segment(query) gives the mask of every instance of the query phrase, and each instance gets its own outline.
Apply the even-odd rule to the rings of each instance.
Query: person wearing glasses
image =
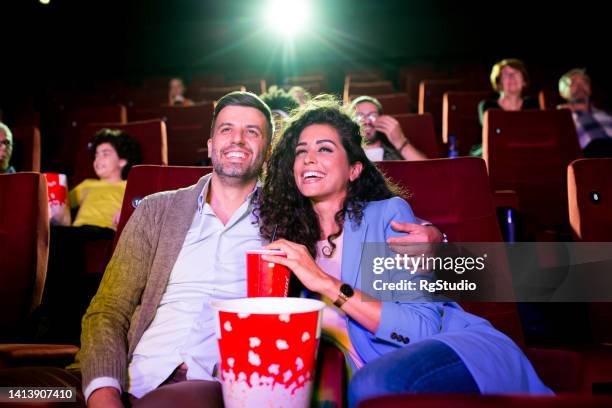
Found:
[[[13,139],[12,134],[9,128],[4,124],[0,122],[0,174],[16,173],[15,169],[9,164],[11,159],[13,144]]]
[[[376,98],[368,96],[360,96],[352,101],[350,106],[354,114],[354,118],[361,126],[362,137],[364,141],[363,147],[370,161],[402,160],[423,160],[428,158],[425,155],[414,147],[410,142],[408,138],[403,132],[398,121],[391,116],[383,114],[383,109],[381,104]]]

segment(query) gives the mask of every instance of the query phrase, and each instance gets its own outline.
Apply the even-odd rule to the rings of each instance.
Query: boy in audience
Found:
[[[88,226],[116,230],[123,198],[125,192],[127,175],[132,166],[140,162],[140,148],[137,142],[124,132],[117,130],[103,129],[95,135],[90,148],[94,153],[93,167],[98,179],[86,179],[71,190],[69,195],[71,208],[79,207],[73,227]]]

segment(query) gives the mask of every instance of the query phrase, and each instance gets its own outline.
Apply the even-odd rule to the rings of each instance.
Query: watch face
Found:
[[[346,297],[350,297],[353,296],[354,292],[352,287],[346,283],[341,285],[340,290]]]

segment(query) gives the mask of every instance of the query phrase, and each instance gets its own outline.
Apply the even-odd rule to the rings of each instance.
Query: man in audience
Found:
[[[62,379],[73,376],[69,383],[77,383],[80,374],[89,407],[119,407],[127,400],[134,406],[222,406],[220,385],[215,379],[218,352],[213,312],[209,305],[210,300],[246,297],[246,251],[263,245],[252,209],[252,198],[257,192],[257,180],[269,151],[273,126],[271,111],[256,95],[245,92],[233,92],[220,99],[215,108],[208,150],[213,166],[213,172],[199,180],[198,184],[182,189],[154,194],[142,200],[126,225],[99,289],[83,319],[80,351],[72,371],[64,372]],[[405,242],[439,242],[442,237],[438,229],[427,226],[396,223],[393,228],[406,232]],[[0,370],[0,384],[15,376],[15,370]],[[33,373],[28,384],[33,385]]]
[[[561,97],[565,99],[567,103],[557,107],[571,109],[578,136],[580,145],[583,148],[585,157],[612,157],[612,115],[596,108],[591,101],[591,80],[584,69],[572,69],[563,75],[559,81],[559,92]]]
[[[383,108],[379,101],[375,98],[368,96],[360,96],[352,101],[351,107],[354,112],[355,118],[362,127],[362,134],[364,141],[363,146],[367,156],[372,161],[395,160],[422,160],[427,158],[424,154],[419,151],[410,143],[408,138],[403,132],[398,121],[390,115],[383,115]]]
[[[13,146],[13,139],[12,134],[9,128],[4,124],[0,122],[0,174],[11,173],[15,173],[15,169],[9,164],[11,158]]]

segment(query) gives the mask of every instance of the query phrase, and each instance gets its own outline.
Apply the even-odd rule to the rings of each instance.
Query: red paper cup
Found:
[[[270,255],[286,257],[286,255],[283,251],[275,250],[261,250],[255,250],[247,251],[247,297],[287,297],[288,293],[290,274],[289,269],[282,265],[262,260],[262,255]]]
[[[71,224],[70,208],[68,200],[68,185],[66,175],[59,173],[43,173],[47,181],[48,205],[48,214],[50,223],[54,225],[62,225],[67,226]]]
[[[250,298],[211,302],[212,307],[216,310],[216,331],[220,353],[220,370],[225,407],[309,407],[314,377],[316,354],[320,336],[322,310],[326,304],[318,300],[298,298],[275,298]]]
[[[68,194],[67,179],[65,174],[55,173],[43,173],[46,177],[48,189],[48,200],[50,206],[58,206],[63,205],[67,203]]]

